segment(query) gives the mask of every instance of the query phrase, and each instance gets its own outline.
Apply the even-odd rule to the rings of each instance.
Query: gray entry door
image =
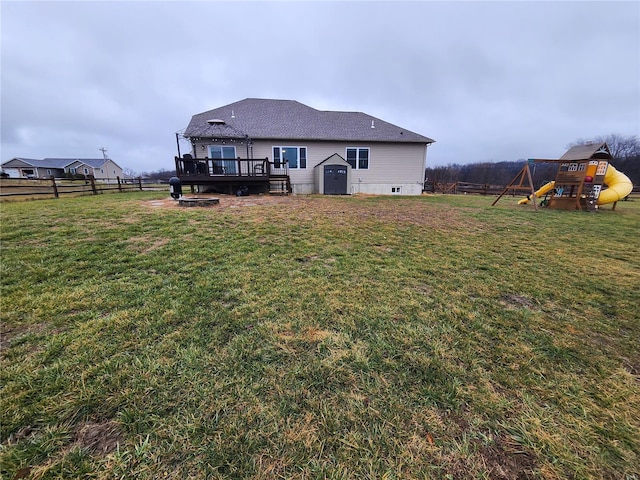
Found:
[[[333,195],[347,195],[347,167],[343,165],[324,165],[324,194]]]

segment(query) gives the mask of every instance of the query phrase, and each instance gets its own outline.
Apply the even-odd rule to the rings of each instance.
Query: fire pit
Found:
[[[179,199],[179,206],[188,207],[207,207],[219,204],[219,198],[209,197],[211,198],[193,198],[183,197]]]

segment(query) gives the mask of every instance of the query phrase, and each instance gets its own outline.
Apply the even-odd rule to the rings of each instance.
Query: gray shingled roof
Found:
[[[32,166],[36,166],[32,163],[35,162],[39,162],[40,160],[33,159],[22,157],[15,157],[10,160],[6,161],[1,164],[2,166],[6,165],[15,160],[17,160]]]
[[[64,169],[76,161],[94,168],[99,168],[103,166],[106,161],[104,158],[95,158],[91,159],[83,158],[54,158],[34,159],[30,159],[21,157],[17,157],[11,160],[19,160],[24,162],[31,166],[39,168],[47,168]],[[2,165],[9,163],[5,161]]]
[[[107,161],[103,158],[96,158],[92,159],[80,158],[46,158],[41,161],[47,163],[47,167],[59,168],[63,168],[75,162],[79,162],[89,166],[93,168],[99,168]]]
[[[247,135],[252,139],[322,140],[384,142],[433,143],[433,139],[423,136],[364,113],[352,112],[320,111],[295,101],[248,98],[235,103],[194,115],[184,133],[185,138],[242,138]],[[225,124],[211,125],[206,122],[213,119],[223,120]]]
[[[32,159],[21,157],[17,157],[11,160],[19,160],[31,166],[38,168],[53,168],[62,169],[70,163],[69,159],[56,159],[52,158],[38,159]],[[10,162],[4,162],[3,165],[8,163]]]

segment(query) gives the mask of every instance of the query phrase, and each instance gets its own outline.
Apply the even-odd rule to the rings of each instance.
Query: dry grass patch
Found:
[[[148,254],[163,247],[169,243],[170,239],[168,238],[154,239],[150,236],[146,236],[138,237],[132,237],[126,240],[129,245],[130,243],[130,248],[134,251],[138,253],[143,255]]]
[[[73,446],[86,450],[94,455],[103,456],[114,452],[124,440],[124,436],[120,426],[114,420],[97,423],[84,423],[75,428]]]

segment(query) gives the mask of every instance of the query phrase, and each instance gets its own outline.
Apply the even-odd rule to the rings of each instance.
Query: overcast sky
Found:
[[[42,2],[2,0],[1,5],[1,162],[17,157],[38,158],[51,157],[100,158],[102,146],[120,166],[138,172],[174,168],[175,132],[185,128],[192,115],[250,97],[295,100],[321,110],[360,111],[437,140],[428,150],[428,165],[560,157],[570,142],[614,133],[626,136],[640,134],[640,1],[500,2],[363,1],[282,2],[160,1]]]

